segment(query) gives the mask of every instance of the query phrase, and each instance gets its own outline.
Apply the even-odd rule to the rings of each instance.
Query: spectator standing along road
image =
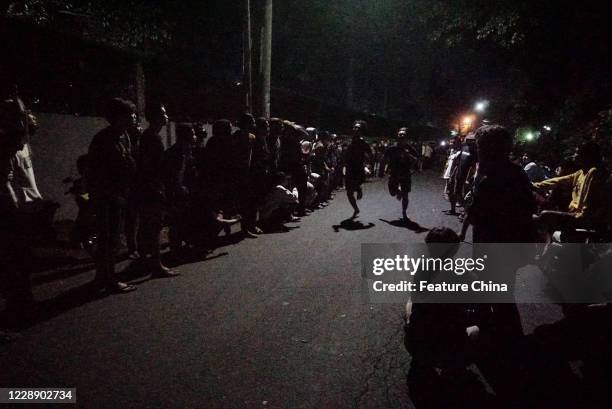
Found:
[[[136,168],[129,139],[127,132],[129,128],[135,126],[136,121],[135,106],[129,101],[119,98],[114,98],[109,103],[106,110],[106,118],[110,125],[95,135],[90,145],[88,154],[89,162],[87,178],[92,198],[95,208],[97,227],[98,249],[96,259],[96,273],[95,284],[112,292],[127,292],[135,290],[134,286],[118,281],[115,275],[115,256],[120,246],[120,239],[128,198],[133,185],[136,172]]]

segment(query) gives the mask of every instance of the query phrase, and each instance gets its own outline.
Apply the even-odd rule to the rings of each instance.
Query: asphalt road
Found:
[[[91,299],[84,296],[78,287],[92,278],[92,271],[79,272],[48,284],[46,279],[36,290],[38,299],[48,299],[49,314],[24,330],[18,340],[0,347],[0,386],[76,387],[79,408],[343,408],[348,407],[411,408],[405,377],[411,359],[402,346],[402,304],[369,304],[363,292],[360,270],[360,243],[421,242],[425,234],[390,224],[400,216],[400,202],[389,196],[382,181],[365,184],[364,197],[359,203],[362,211],[357,224],[342,223],[353,213],[343,192],[338,192],[331,204],[296,223],[290,232],[266,235],[223,246],[203,260],[180,266],[182,276],[172,279],[137,278],[139,290],[130,294]],[[409,212],[410,218],[426,228],[441,225],[459,229],[458,219],[442,214],[447,205],[442,196],[442,181],[434,174],[415,174]],[[553,313],[533,307],[523,315],[526,327],[559,318]]]

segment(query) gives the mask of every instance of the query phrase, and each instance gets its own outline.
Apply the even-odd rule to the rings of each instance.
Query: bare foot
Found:
[[[163,278],[168,278],[175,277],[181,274],[180,273],[180,272],[168,268],[164,266],[160,266],[157,270],[152,273],[153,278],[154,277]]]

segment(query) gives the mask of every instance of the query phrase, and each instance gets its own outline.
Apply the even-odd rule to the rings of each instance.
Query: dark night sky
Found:
[[[587,117],[610,103],[612,60],[609,49],[612,32],[605,1],[568,3],[561,7],[557,1],[503,0],[459,0],[451,2],[440,0],[276,0],[274,4],[273,87],[281,88],[337,105],[346,105],[348,89],[353,91],[353,108],[414,122],[430,122],[445,127],[463,110],[469,109],[475,100],[485,98],[491,101],[491,119],[518,123],[544,121],[555,116],[569,101],[583,109],[578,114]],[[243,0],[188,0],[180,1],[160,0],[144,4],[145,10],[154,11],[149,18],[170,26],[171,43],[161,48],[152,60],[160,62],[160,71],[170,84],[168,88],[196,91],[211,80],[229,83],[241,79]],[[255,11],[261,9],[261,0],[251,0]],[[254,36],[257,41],[257,12],[254,16]],[[116,2],[118,11],[130,2]]]

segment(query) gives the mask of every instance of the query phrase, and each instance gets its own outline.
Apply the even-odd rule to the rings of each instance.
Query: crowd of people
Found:
[[[556,230],[567,230],[572,228],[601,227],[608,225],[606,185],[609,178],[609,172],[604,163],[600,147],[595,142],[586,142],[577,147],[574,155],[549,166],[540,160],[531,158],[526,154],[517,154],[514,150],[513,138],[509,135],[505,136],[509,141],[502,159],[496,157],[492,166],[497,172],[502,163],[508,163],[513,165],[512,169],[520,169],[516,177],[523,179],[523,186],[518,192],[528,190],[527,199],[523,200],[518,196],[513,200],[502,200],[502,196],[495,202],[498,209],[516,201],[531,214],[538,214],[534,218],[536,225],[536,236],[531,237],[533,241],[551,241],[550,233]],[[464,223],[465,229],[470,224],[469,217],[475,202],[476,194],[485,178],[490,180],[486,167],[491,165],[481,158],[482,142],[477,142],[478,132],[472,132],[463,137],[457,136],[451,143],[447,161],[443,171],[443,178],[446,182],[444,194],[451,206],[446,214],[458,216]],[[511,181],[505,180],[500,185],[514,188]],[[503,138],[497,136],[496,143]],[[463,208],[461,212],[456,211],[458,207]]]
[[[175,277],[179,272],[164,265],[161,255],[163,226],[168,226],[169,256],[179,261],[194,249],[210,250],[216,246],[221,232],[230,235],[232,225],[239,224],[241,237],[255,239],[262,233],[287,230],[285,223],[298,221],[313,210],[327,206],[337,190],[345,188],[356,218],[359,212],[356,202],[362,195],[361,184],[376,171],[384,173],[387,154],[378,155],[386,146],[375,144],[373,150],[364,138],[367,122],[355,121],[352,137],[345,137],[304,127],[280,118],[255,118],[247,112],[234,123],[223,118],[212,123],[212,135],[208,136],[206,127],[200,123],[177,123],[175,127],[175,143],[167,148],[161,135],[170,120],[163,103],[149,103],[145,111],[146,129],[139,128],[135,105],[126,99],[114,98],[107,105],[105,115],[108,125],[92,137],[88,152],[76,160],[79,178],[64,180],[72,185],[67,193],[73,194],[79,210],[72,237],[73,241],[91,251],[96,263],[95,289],[119,293],[133,291],[135,287],[119,280],[115,270],[118,252],[124,241],[129,258],[140,261],[154,277]],[[36,127],[36,119],[17,96],[2,103],[3,168],[2,219],[8,230],[16,233],[24,227],[16,220],[26,206],[41,200],[20,200],[17,195],[39,195],[34,177],[17,179],[21,170],[31,170],[33,166],[20,166],[20,160]],[[33,300],[27,272],[18,267],[8,273],[11,277],[2,281],[10,305],[20,306]],[[27,248],[32,244],[24,240],[3,241],[7,264],[18,266],[18,260],[27,259]],[[401,189],[407,194],[409,187],[402,178]],[[399,165],[390,165],[393,174]],[[398,194],[399,184],[391,194]]]
[[[554,172],[538,161],[532,161],[525,155],[515,155],[513,137],[504,127],[489,124],[453,142],[443,176],[446,181],[445,193],[452,207],[446,214],[461,216],[463,223],[459,233],[447,227],[431,229],[424,240],[429,244],[443,245],[445,257],[453,257],[471,227],[474,257],[489,243],[501,244],[496,247],[506,262],[496,266],[495,274],[510,286],[507,303],[441,304],[407,303],[406,346],[413,356],[409,384],[424,385],[422,397],[415,386],[412,397],[429,407],[445,407],[462,399],[473,407],[532,407],[536,395],[550,393],[534,389],[537,383],[539,389],[550,380],[540,377],[555,375],[546,369],[546,359],[557,359],[607,335],[609,313],[592,328],[584,325],[600,315],[593,308],[606,305],[576,305],[564,311],[573,311],[555,341],[560,345],[566,337],[568,350],[549,351],[540,347],[537,340],[525,338],[514,294],[517,270],[527,264],[533,264],[548,248],[535,243],[550,243],[553,232],[561,232],[560,241],[578,243],[593,241],[609,243],[612,221],[609,205],[611,201],[610,174],[603,159],[601,149],[595,142],[588,141],[577,147],[574,156],[561,162]],[[476,396],[466,397],[465,366],[475,363],[496,392],[496,400],[477,401]],[[568,330],[573,327],[583,332],[578,343],[571,341]],[[448,396],[441,396],[434,386],[445,381]],[[552,406],[569,403],[567,396],[560,394]],[[519,259],[509,254],[520,243]],[[420,278],[432,282],[434,272]],[[531,385],[523,383],[522,379],[532,379]],[[589,361],[588,365],[598,366],[599,362]]]
[[[105,117],[109,125],[93,136],[88,152],[76,160],[80,175],[71,188],[80,210],[76,223],[77,236],[95,241],[96,276],[93,285],[94,290],[125,294],[137,288],[119,280],[115,270],[117,253],[125,236],[129,257],[141,261],[151,275],[170,278],[181,274],[161,262],[162,228],[167,225],[170,256],[179,261],[194,249],[212,250],[217,244],[221,231],[230,236],[233,224],[240,224],[240,236],[253,240],[264,233],[288,230],[284,223],[297,221],[317,208],[325,207],[339,189],[345,189],[355,219],[361,211],[357,203],[363,196],[362,185],[368,177],[388,175],[388,193],[401,203],[401,214],[406,223],[413,170],[430,167],[435,153],[431,144],[416,145],[403,127],[392,142],[385,140],[369,145],[365,138],[367,122],[355,121],[351,137],[341,137],[325,132],[317,132],[278,118],[255,118],[247,112],[234,124],[225,119],[214,121],[210,138],[203,123],[177,123],[175,143],[167,148],[161,135],[169,120],[164,104],[151,102],[146,108],[147,129],[139,129],[134,103],[116,97],[108,102]],[[559,163],[554,172],[540,161],[514,154],[513,136],[503,127],[490,124],[452,142],[442,178],[446,179],[445,194],[451,206],[447,214],[460,216],[463,223],[459,233],[445,227],[430,229],[425,242],[455,245],[465,240],[470,226],[474,243],[550,243],[553,233],[560,230],[570,238],[577,228],[587,231],[610,231],[610,175],[597,144],[588,141],[577,148],[574,156]],[[433,306],[411,305],[408,315],[407,346],[413,355],[415,369],[425,362],[435,366],[452,365],[442,359],[449,345],[438,341],[446,337],[451,341],[458,337],[477,338],[479,333],[490,331],[490,351],[499,351],[504,359],[497,362],[493,372],[502,372],[505,379],[518,375],[513,363],[523,330],[515,303],[485,304],[473,309],[462,304]],[[25,149],[27,138],[36,131],[37,121],[18,98],[2,102],[1,133],[2,186],[0,223],[7,233],[2,235],[3,276],[1,283],[11,309],[32,301],[28,273],[19,267],[29,243],[22,241],[17,210],[23,202],[40,197]],[[499,388],[501,395],[512,392],[503,381]],[[509,265],[507,274],[512,277],[520,265]]]

